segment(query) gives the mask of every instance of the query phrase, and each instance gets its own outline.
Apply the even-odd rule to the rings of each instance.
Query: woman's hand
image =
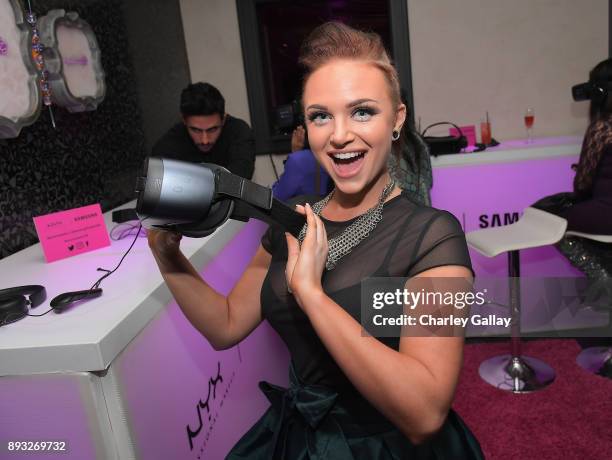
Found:
[[[309,204],[305,206],[297,205],[297,212],[306,215],[308,227],[301,249],[297,239],[290,234],[286,233],[288,252],[286,271],[287,286],[294,295],[299,305],[304,309],[304,301],[308,296],[317,295],[323,292],[321,280],[328,253],[328,245],[325,227],[322,221],[312,210]]]
[[[148,243],[154,255],[162,262],[171,260],[177,256],[180,252],[180,241],[183,236],[177,233],[153,229],[147,229],[147,235]]]

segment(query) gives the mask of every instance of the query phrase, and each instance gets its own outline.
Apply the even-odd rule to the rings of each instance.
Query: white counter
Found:
[[[0,328],[0,459],[26,459],[39,452],[9,450],[10,441],[62,441],[66,450],[44,452],[45,458],[67,460],[98,459],[102,460],[139,459],[149,460],[223,458],[230,448],[262,414],[269,404],[256,383],[265,379],[279,385],[287,385],[289,354],[278,336],[265,321],[239,345],[223,351],[216,351],[185,318],[164,283],[144,238],[139,238],[119,269],[102,282],[103,296],[82,303],[60,314],[51,312],[41,317],[27,317]],[[35,245],[0,261],[0,288],[42,283],[47,289],[47,300],[30,313],[47,311],[50,299],[61,292],[87,289],[101,276],[96,267],[114,268],[134,238],[128,237],[105,248],[48,264],[44,260],[40,245]],[[230,221],[208,237],[200,239],[183,238],[180,247],[206,281],[225,296],[239,278],[258,246],[266,225],[256,221],[246,223]],[[113,226],[109,212],[105,215],[108,230]]]
[[[565,136],[560,137],[548,138],[535,138],[531,143],[527,144],[525,139],[505,141],[494,147],[490,147],[481,152],[443,155],[432,157],[432,168],[442,168],[452,166],[477,165],[483,164],[502,163],[558,157],[571,156],[579,154],[582,142],[582,137]]]
[[[146,238],[139,238],[117,271],[102,282],[103,296],[83,302],[60,314],[53,312],[41,317],[28,317],[0,328],[0,376],[70,371],[97,371],[105,369],[117,355],[172,298],[166,287],[147,244]],[[49,300],[62,292],[88,289],[103,273],[96,268],[114,268],[133,240],[132,235],[119,241],[111,241],[111,246],[49,264],[45,263],[40,243],[0,260],[0,288],[40,283],[46,287],[47,299],[43,304],[29,312],[36,315],[49,309]],[[204,266],[242,229],[244,222],[229,221],[220,229],[204,239],[183,238],[181,245],[183,252],[197,266]],[[113,226],[110,213],[106,213],[105,218],[109,231]]]

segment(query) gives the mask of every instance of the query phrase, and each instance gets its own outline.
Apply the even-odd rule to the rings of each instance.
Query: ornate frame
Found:
[[[43,53],[48,74],[48,80],[51,91],[51,96],[54,103],[65,108],[70,112],[79,112],[96,110],[99,104],[103,101],[106,91],[105,74],[101,64],[101,52],[95,35],[90,25],[75,12],[67,12],[62,9],[53,9],[40,19],[38,25],[40,33],[41,42],[45,47]],[[72,94],[65,80],[62,57],[59,51],[56,28],[59,24],[80,29],[87,38],[92,56],[92,64],[96,81],[97,91],[95,96],[78,97]]]
[[[41,102],[42,96],[39,81],[39,74],[35,65],[32,59],[31,51],[32,47],[32,31],[30,26],[25,20],[24,12],[18,0],[7,0],[12,8],[15,15],[15,22],[19,31],[20,39],[20,50],[23,62],[29,75],[27,83],[30,91],[30,106],[26,115],[15,120],[0,115],[0,138],[14,138],[18,136],[23,127],[30,125],[36,121],[41,111]]]

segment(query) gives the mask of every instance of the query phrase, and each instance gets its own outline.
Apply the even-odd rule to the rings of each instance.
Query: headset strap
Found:
[[[234,208],[230,217],[232,219],[246,222],[251,218],[255,218],[271,224],[279,224],[288,232],[297,238],[306,221],[305,217],[297,212],[291,207],[276,199],[273,199],[272,207],[268,210],[264,210],[251,205],[243,201],[236,201]]]
[[[273,201],[272,190],[224,170],[220,169],[216,171],[215,177],[217,194],[231,197],[239,199],[258,207],[268,210],[272,208]]]
[[[252,217],[262,220],[270,224],[274,223],[282,225],[285,229],[296,237],[305,223],[305,217],[298,213],[292,208],[273,197],[271,189],[258,184],[223,170],[217,170],[215,177],[217,194],[237,198],[230,218],[242,221],[247,221]]]

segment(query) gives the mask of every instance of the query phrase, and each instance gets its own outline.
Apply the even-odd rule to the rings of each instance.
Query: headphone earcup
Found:
[[[8,295],[10,296],[0,297],[0,326],[14,322],[28,315],[28,301],[23,295]]]

